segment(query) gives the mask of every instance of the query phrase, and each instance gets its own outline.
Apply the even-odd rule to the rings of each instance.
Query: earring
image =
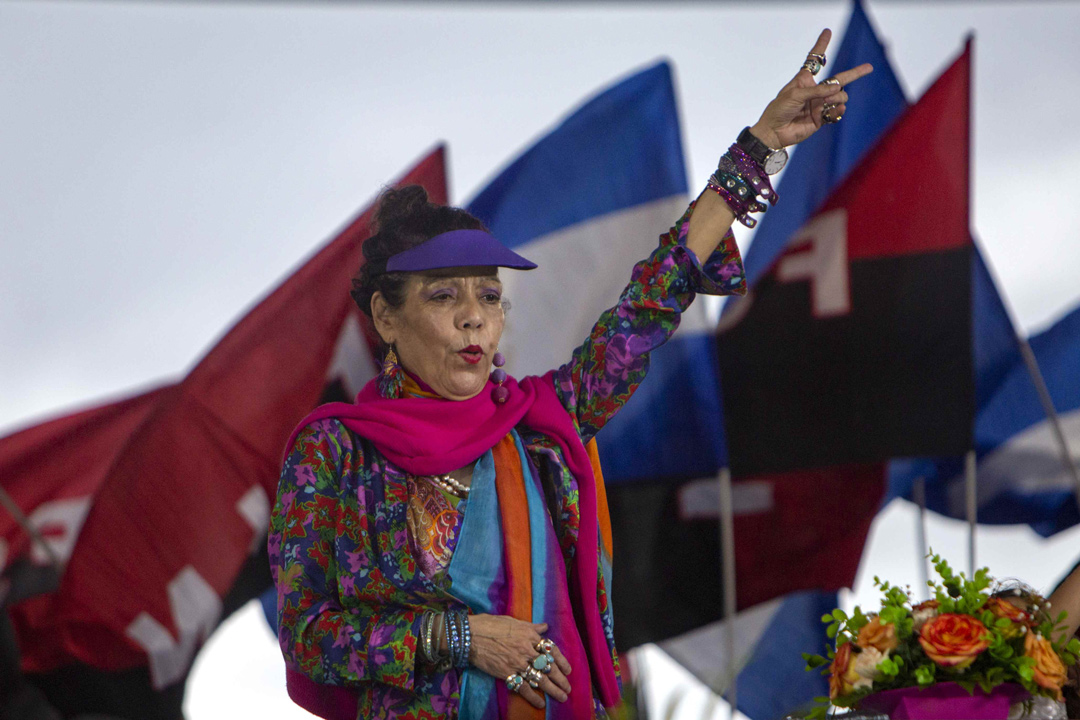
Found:
[[[507,373],[501,369],[505,364],[505,358],[500,352],[496,352],[493,357],[492,362],[496,369],[491,374],[489,379],[497,385],[492,392],[492,397],[496,402],[501,404],[506,402],[509,396],[509,390],[503,384],[507,378]]]
[[[399,364],[393,345],[390,346],[383,360],[381,371],[377,379],[379,394],[385,399],[396,399],[402,397],[404,384],[404,372]]]

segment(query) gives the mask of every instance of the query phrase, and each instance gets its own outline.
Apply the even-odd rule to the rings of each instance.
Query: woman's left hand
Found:
[[[818,130],[824,122],[823,112],[826,102],[833,106],[830,111],[831,118],[841,118],[846,110],[847,94],[843,89],[850,83],[872,72],[871,64],[864,64],[828,77],[840,83],[817,83],[809,70],[801,68],[790,82],[783,87],[775,99],[768,104],[758,122],[751,128],[751,132],[766,145],[776,149],[800,143]],[[824,56],[831,37],[831,30],[824,29],[810,53]]]

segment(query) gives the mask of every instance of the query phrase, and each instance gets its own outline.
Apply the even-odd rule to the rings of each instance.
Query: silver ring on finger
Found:
[[[538,653],[550,654],[552,650],[556,647],[555,643],[549,638],[542,638],[534,647]]]
[[[827,85],[834,86],[838,88],[842,87],[840,80],[834,76],[832,76],[822,81],[819,85]]]
[[[539,671],[530,666],[521,674],[526,682],[534,689],[538,688],[543,677]]]
[[[827,62],[825,54],[809,53],[806,58],[802,67],[807,70],[813,75],[817,75]]]
[[[506,677],[505,683],[508,690],[512,692],[517,692],[523,684],[525,682],[521,674],[516,673]]]
[[[823,123],[828,124],[835,124],[841,120],[843,116],[833,116],[832,111],[838,106],[835,104],[827,103],[822,107],[821,118]]]

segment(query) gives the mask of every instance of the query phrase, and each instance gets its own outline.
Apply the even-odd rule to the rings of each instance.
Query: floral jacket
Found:
[[[268,542],[272,572],[277,586],[279,640],[287,665],[320,683],[350,686],[360,692],[358,718],[399,718],[413,720],[458,716],[459,671],[437,672],[417,660],[420,617],[425,610],[464,606],[446,591],[444,579],[432,580],[420,570],[408,544],[406,474],[389,462],[369,443],[333,419],[312,423],[299,434],[285,462],[272,515]],[[556,373],[556,391],[586,443],[629,398],[647,374],[649,352],[669,339],[696,294],[741,294],[746,291],[741,258],[730,232],[703,267],[684,244],[692,205],[649,257],[636,265],[617,305],[602,314],[588,338]],[[521,426],[517,429],[545,488],[553,489],[547,500],[566,561],[570,561],[579,526],[578,488],[553,440]],[[597,597],[610,650],[615,653],[607,585],[601,571]]]

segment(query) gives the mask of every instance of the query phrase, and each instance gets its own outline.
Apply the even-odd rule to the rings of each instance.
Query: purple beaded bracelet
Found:
[[[707,187],[722,197],[742,224],[749,228],[755,227],[758,221],[751,217],[749,213],[765,211],[767,206],[757,200],[758,196],[767,199],[773,206],[778,201],[778,197],[768,177],[759,164],[743,151],[737,144],[733,144],[721,158],[717,172],[710,178]],[[724,180],[719,176],[724,173],[735,176],[743,181],[744,185],[741,189],[750,188],[752,192],[743,197],[738,194],[739,185],[731,179]]]

